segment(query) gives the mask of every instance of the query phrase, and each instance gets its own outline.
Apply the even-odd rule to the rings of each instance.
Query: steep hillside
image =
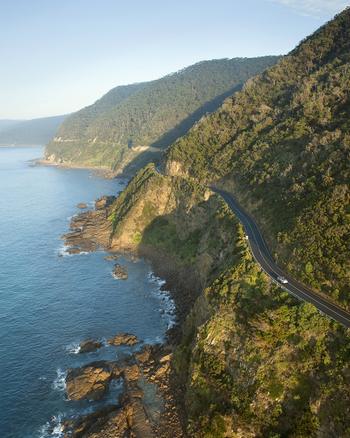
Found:
[[[62,124],[56,133],[55,140],[47,145],[44,158],[53,163],[67,163],[82,166],[102,166],[117,171],[132,173],[150,161],[160,159],[163,149],[187,132],[189,128],[205,114],[218,108],[224,99],[240,88],[245,81],[275,63],[280,57],[268,56],[250,59],[242,58],[207,61],[199,63],[155,81],[123,87],[118,87],[110,92],[95,104],[73,115]],[[108,105],[103,104],[108,100]]]
[[[119,105],[125,100],[141,89],[146,83],[137,83],[130,85],[116,87],[108,92],[93,104],[78,111],[73,114],[62,123],[56,133],[55,138],[64,140],[71,139],[79,139],[84,137],[85,132],[102,114]]]
[[[0,146],[16,146],[39,145],[45,145],[54,138],[54,135],[61,122],[66,119],[69,115],[58,116],[48,117],[24,121],[17,121],[14,123],[8,123],[11,121],[3,121],[4,123],[0,124]]]
[[[192,176],[199,181],[225,188],[238,198],[259,223],[278,262],[304,282],[346,308],[350,309],[350,174],[349,170],[350,110],[350,10],[346,9],[331,21],[303,40],[292,52],[277,63],[246,83],[242,91],[225,100],[220,109],[200,122],[184,137],[180,139],[166,151],[163,166],[166,173],[172,175]]]
[[[111,247],[124,247],[134,243],[150,245],[170,253],[180,266],[188,266],[199,287],[199,291],[192,289],[191,294],[199,295],[193,309],[187,308],[188,317],[184,325],[183,341],[178,347],[172,363],[178,374],[178,384],[186,383],[186,403],[189,437],[270,437],[337,437],[350,435],[350,419],[349,381],[350,337],[342,326],[320,315],[313,305],[299,302],[271,282],[254,262],[249,252],[241,225],[217,195],[190,180],[165,178],[156,174],[151,165],[138,173],[110,209],[112,228]],[[192,283],[189,275],[187,282]]]

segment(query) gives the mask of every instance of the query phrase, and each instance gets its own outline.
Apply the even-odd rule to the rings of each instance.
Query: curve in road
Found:
[[[273,260],[268,250],[263,237],[255,221],[251,218],[234,198],[231,194],[225,191],[210,187],[208,188],[219,195],[225,201],[242,225],[248,237],[248,244],[255,260],[272,280],[282,288],[299,299],[313,304],[323,314],[341,323],[346,327],[350,327],[350,313],[330,302],[321,296],[286,275],[276,264]],[[285,277],[289,282],[283,285],[277,282],[277,277]],[[166,176],[158,166],[154,169],[161,175]]]

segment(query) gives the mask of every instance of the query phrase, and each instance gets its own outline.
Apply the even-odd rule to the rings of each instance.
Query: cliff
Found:
[[[183,327],[183,339],[176,352],[173,364],[182,379],[185,375],[187,391],[185,396],[188,418],[188,432],[190,436],[217,437],[283,437],[309,437],[350,436],[349,411],[349,381],[350,336],[342,326],[320,315],[312,305],[298,301],[269,280],[252,259],[246,244],[241,226],[219,197],[191,180],[159,176],[150,165],[137,174],[123,193],[110,207],[109,213],[113,231],[110,242],[112,248],[134,244],[152,245],[172,255],[179,266],[187,265],[199,289],[191,292],[198,297],[193,308],[186,309],[188,315]]]

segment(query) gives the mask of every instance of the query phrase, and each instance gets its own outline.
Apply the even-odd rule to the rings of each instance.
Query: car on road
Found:
[[[278,281],[283,284],[289,283],[288,282],[288,280],[287,279],[283,277],[277,276],[277,281]]]

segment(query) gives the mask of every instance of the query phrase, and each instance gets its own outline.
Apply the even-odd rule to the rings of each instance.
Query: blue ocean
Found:
[[[1,204],[0,227],[0,377],[1,399],[0,431],[2,438],[34,438],[59,437],[61,423],[69,417],[90,412],[106,404],[116,402],[123,385],[123,381],[114,381],[108,393],[98,402],[83,401],[75,402],[68,400],[65,391],[65,377],[67,370],[97,360],[117,360],[118,354],[133,351],[140,347],[116,347],[107,345],[108,338],[123,332],[131,333],[146,343],[152,344],[163,341],[165,332],[172,323],[172,311],[174,304],[166,292],[159,291],[163,281],[152,274],[149,262],[143,260],[131,261],[130,255],[124,253],[117,262],[127,267],[128,277],[126,281],[114,278],[112,274],[115,262],[104,259],[106,253],[102,250],[93,253],[74,255],[66,255],[61,237],[69,232],[70,218],[78,212],[77,203],[84,203],[93,208],[93,201],[102,195],[118,195],[128,180],[115,179],[108,181],[98,178],[91,178],[92,170],[58,169],[54,167],[29,167],[28,159],[42,158],[44,147],[19,147],[15,148],[0,148],[0,200]],[[78,343],[90,338],[102,340],[106,345],[94,353],[78,354]]]

